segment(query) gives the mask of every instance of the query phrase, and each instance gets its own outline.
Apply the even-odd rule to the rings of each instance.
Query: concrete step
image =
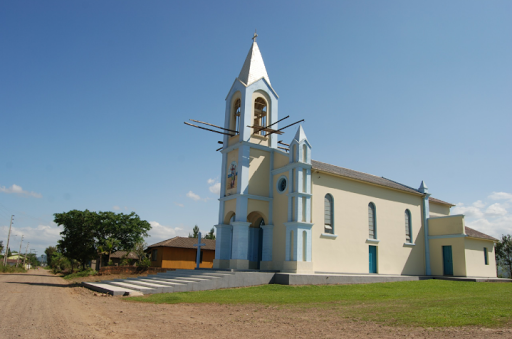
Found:
[[[103,283],[98,283],[82,282],[83,286],[95,291],[108,294],[115,296],[140,296],[144,294],[140,292],[135,290],[112,285]]]
[[[113,285],[118,286],[132,290],[138,291],[144,294],[149,294],[160,293],[155,289],[151,288],[142,286],[140,285],[128,283],[120,281],[107,281],[103,283],[108,283],[109,285]]]
[[[199,274],[179,273],[165,273],[163,274],[159,274],[154,276],[166,276],[171,277],[175,276],[182,277],[186,277],[193,278],[202,279],[221,278],[229,275],[205,274]]]
[[[120,281],[131,284],[139,285],[145,287],[151,288],[155,290],[156,292],[154,293],[169,293],[173,292],[173,287],[171,286],[159,284],[151,282],[149,282],[135,278],[132,278],[128,279],[120,280]]]

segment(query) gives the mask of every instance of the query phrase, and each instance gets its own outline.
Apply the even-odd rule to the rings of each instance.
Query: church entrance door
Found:
[[[249,228],[249,246],[248,253],[250,265],[250,269],[260,269],[260,262],[262,259],[263,232],[263,230],[261,227],[264,223],[263,219],[259,220]]]
[[[377,247],[375,246],[370,245],[369,248],[369,273],[377,273]]]
[[[452,246],[442,246],[443,252],[443,274],[446,276],[453,276],[453,265],[452,250]]]

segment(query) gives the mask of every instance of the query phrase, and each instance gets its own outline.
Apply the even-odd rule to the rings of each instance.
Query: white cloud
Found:
[[[177,206],[182,207],[184,207],[184,204],[174,202],[176,203],[173,203]]]
[[[191,191],[190,191],[185,195],[188,197],[196,201],[201,200],[201,197],[200,196],[196,194]]]
[[[0,186],[0,192],[1,192],[9,194],[14,194],[28,196],[37,198],[41,198],[43,196],[39,193],[26,191],[22,189],[22,187],[15,184],[11,185],[13,186],[7,188],[4,186]]]
[[[501,192],[493,192],[488,198],[492,200],[507,200],[512,202],[512,195],[511,193]]]
[[[491,216],[503,216],[507,214],[508,212],[504,206],[502,204],[498,203],[495,203],[491,205],[486,209],[485,214]]]
[[[116,205],[115,207],[114,205],[112,209],[116,211],[121,210],[121,207],[120,207]]]
[[[208,179],[207,182],[209,185],[213,184],[217,181],[214,179]]]
[[[484,213],[477,207],[473,206],[466,206],[465,207],[463,203],[458,203],[452,210],[452,214],[463,214],[468,217],[479,218],[483,217]]]
[[[150,245],[162,241],[172,238],[176,236],[187,236],[187,234],[182,227],[174,227],[161,225],[159,222],[153,221],[149,221],[152,228],[149,232],[150,238],[145,241]]]
[[[476,201],[470,205],[465,205],[462,203],[458,203],[452,210],[452,214],[464,214],[466,225],[477,230],[496,238],[501,238],[501,234],[512,234],[512,214],[509,212],[512,207],[512,194],[504,192],[494,192],[485,199]],[[497,200],[501,200],[503,202],[494,202]]]
[[[220,183],[215,183],[215,184],[209,187],[210,192],[214,193],[215,194],[220,194],[220,185],[221,187]]]
[[[64,229],[54,224],[52,225],[39,225],[35,227],[16,227],[13,225],[11,230],[10,245],[11,251],[18,251],[22,234],[23,236],[22,252],[25,252],[27,244],[30,243],[28,249],[29,253],[33,249],[37,250],[37,255],[39,256],[44,253],[45,249],[50,246],[56,246],[59,239],[61,239],[60,233]],[[6,247],[6,243],[9,226],[0,226],[0,234],[5,234],[5,239],[1,239]]]
[[[477,201],[472,204],[472,205],[477,208],[482,208],[486,206],[487,205],[480,200]]]

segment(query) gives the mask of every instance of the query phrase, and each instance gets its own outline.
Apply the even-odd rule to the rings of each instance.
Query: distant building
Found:
[[[128,259],[130,263],[129,266],[136,266],[136,265],[139,261],[139,259],[138,255],[133,252],[122,251],[119,251],[112,253],[110,257],[111,260],[115,266],[121,266],[121,264],[123,260]]]
[[[147,248],[147,252],[150,254],[151,264],[152,267],[170,268],[177,269],[194,269],[196,265],[197,247],[193,246],[199,242],[197,238],[176,237],[151,245]],[[201,247],[200,262],[200,268],[212,268],[215,255],[216,240],[203,239],[200,241],[206,245]]]

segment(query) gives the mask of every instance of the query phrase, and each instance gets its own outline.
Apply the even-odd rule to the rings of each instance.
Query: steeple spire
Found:
[[[271,87],[271,85],[266,69],[263,59],[256,40],[258,35],[255,31],[253,38],[253,42],[248,54],[246,58],[238,78],[247,86],[260,79],[264,78]]]

